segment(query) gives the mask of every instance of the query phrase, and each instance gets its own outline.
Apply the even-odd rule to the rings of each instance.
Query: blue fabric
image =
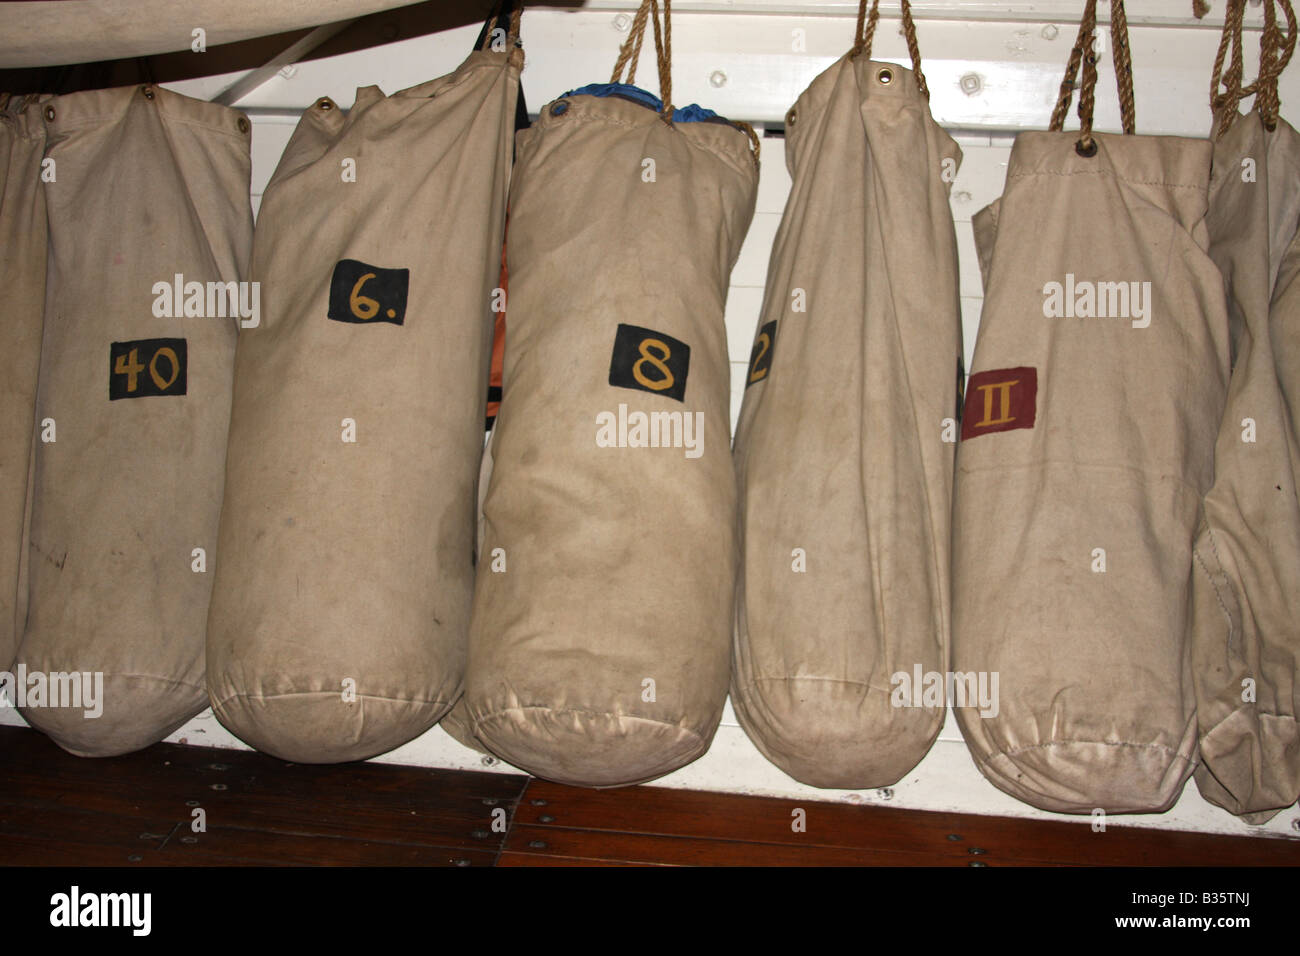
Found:
[[[588,85],[568,92],[563,96],[587,95],[599,97],[617,96],[633,100],[658,112],[663,108],[662,100],[648,91],[630,84],[616,83],[601,83]],[[695,122],[720,119],[715,112],[695,104],[680,108],[675,108],[672,116],[673,122]]]

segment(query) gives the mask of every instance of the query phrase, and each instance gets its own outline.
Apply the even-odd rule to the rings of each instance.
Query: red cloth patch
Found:
[[[1034,427],[1036,414],[1037,373],[1033,367],[1016,367],[974,373],[969,378],[964,404],[961,437],[963,441],[986,434]]]

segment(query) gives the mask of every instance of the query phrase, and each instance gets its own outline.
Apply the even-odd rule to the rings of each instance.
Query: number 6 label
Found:
[[[336,264],[331,281],[327,317],[332,320],[360,324],[383,322],[399,325],[404,324],[409,282],[409,270],[379,268],[353,259],[343,259]]]
[[[167,338],[110,343],[110,400],[156,396],[177,396],[186,394],[187,382],[187,355],[186,340],[182,338]]]

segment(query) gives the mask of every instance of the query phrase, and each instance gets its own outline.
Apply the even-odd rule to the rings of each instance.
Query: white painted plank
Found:
[[[678,103],[699,102],[732,118],[779,123],[792,102],[809,82],[852,44],[853,17],[744,16],[684,12],[674,19],[674,97]],[[988,22],[952,19],[925,20],[917,29],[936,118],[947,126],[996,129],[1045,128],[1074,35],[1073,23],[1055,24],[1032,18],[1020,21]],[[323,94],[346,106],[351,105],[356,85],[374,84],[391,93],[455,69],[476,39],[477,27],[464,27],[349,54],[300,63],[291,79],[277,75],[242,101],[242,106],[304,108]],[[1209,127],[1208,78],[1218,39],[1217,30],[1203,26],[1133,25],[1131,31],[1139,132],[1204,136]],[[616,13],[598,10],[530,9],[525,15],[525,88],[532,109],[578,85],[608,78],[623,34],[616,27]],[[1098,94],[1097,129],[1118,130],[1118,106],[1108,59],[1103,56]],[[894,20],[878,31],[876,57],[907,63],[906,46]],[[1285,117],[1300,123],[1300,69],[1283,75],[1281,95]],[[199,97],[211,96],[240,74],[169,84],[172,88]],[[646,49],[639,79],[653,87],[652,54]],[[1257,32],[1247,37],[1247,71],[1253,75]]]

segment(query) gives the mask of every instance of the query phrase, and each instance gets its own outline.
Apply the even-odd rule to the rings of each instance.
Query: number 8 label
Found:
[[[612,354],[608,381],[611,386],[640,390],[684,401],[690,358],[690,347],[682,341],[658,331],[626,324],[618,324]]]

